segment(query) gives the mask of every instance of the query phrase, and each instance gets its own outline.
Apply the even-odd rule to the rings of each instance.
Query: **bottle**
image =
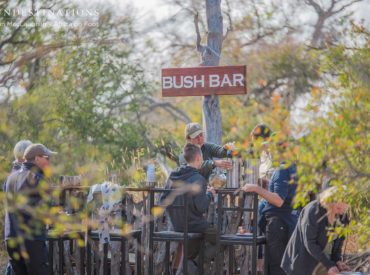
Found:
[[[155,169],[155,164],[151,163],[150,162],[147,166],[146,173],[146,178],[147,186],[150,187],[154,187],[155,185],[156,180]]]

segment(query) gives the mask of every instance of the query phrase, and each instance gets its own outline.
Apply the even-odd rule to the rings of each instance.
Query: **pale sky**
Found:
[[[166,3],[170,3],[170,0],[92,0],[87,2],[102,3],[108,3],[119,9],[124,8],[129,4],[135,7],[139,13],[139,17],[151,20],[155,19],[156,22],[160,21],[171,16],[175,13],[175,10],[170,8]],[[355,3],[351,8],[354,12],[355,18],[359,20],[364,18],[366,27],[370,27],[370,0],[364,0],[359,3]],[[88,1],[84,0],[82,1]]]

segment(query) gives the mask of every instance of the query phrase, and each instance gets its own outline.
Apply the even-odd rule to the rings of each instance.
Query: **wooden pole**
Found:
[[[201,60],[202,58],[201,66],[217,66],[219,65],[222,46],[223,38],[223,20],[221,12],[221,0],[206,0],[206,10],[208,31],[207,38],[207,46],[200,46],[200,42],[198,38],[197,49],[201,54]],[[206,135],[206,141],[218,144],[221,144],[222,140],[222,120],[220,108],[219,97],[215,95],[203,97],[203,123]],[[197,33],[199,38],[199,30],[197,27]]]

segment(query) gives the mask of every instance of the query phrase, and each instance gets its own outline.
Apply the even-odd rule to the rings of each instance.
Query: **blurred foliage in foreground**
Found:
[[[147,82],[143,66],[145,61],[135,61],[135,33],[129,12],[122,18],[117,18],[108,10],[103,10],[96,20],[97,27],[81,26],[77,28],[56,29],[38,26],[16,29],[0,24],[0,71],[0,178],[4,179],[10,171],[13,145],[21,138],[43,143],[60,154],[53,161],[52,176],[47,180],[57,183],[55,175],[86,175],[84,185],[90,185],[106,180],[110,171],[117,171],[121,183],[132,185],[144,181],[143,160],[153,157],[153,147],[159,147],[166,151],[177,150],[184,144],[183,129],[184,121],[172,120],[168,113],[156,106],[170,106],[173,113],[183,109],[191,120],[201,121],[200,100],[176,99],[176,109],[166,101],[146,101],[155,85]],[[370,190],[369,149],[370,34],[364,27],[353,25],[350,39],[357,42],[352,48],[340,43],[322,48],[309,49],[288,41],[280,48],[270,45],[257,51],[241,52],[233,51],[233,60],[248,60],[253,70],[251,87],[254,91],[253,96],[248,98],[224,97],[221,102],[223,118],[224,141],[235,141],[241,155],[247,157],[250,131],[257,122],[265,122],[280,135],[276,137],[282,139],[293,133],[297,137],[284,157],[298,162],[299,174],[299,192],[296,203],[303,205],[307,202],[309,193],[317,193],[324,180],[330,180],[331,185],[348,186],[339,194],[351,204],[351,224],[346,233],[354,233],[362,245],[369,243],[370,222],[369,217],[369,196]],[[61,209],[44,207],[34,210],[35,216],[42,216],[44,221],[54,223],[57,229],[78,229],[85,224],[71,221],[69,216],[58,214]],[[309,106],[298,116],[309,117],[297,125],[293,123],[292,102],[303,95]],[[11,19],[1,14],[0,22],[7,22]],[[41,6],[48,5],[49,1],[35,1]],[[26,20],[48,20],[41,17]],[[294,96],[289,96],[290,89],[294,90]],[[273,149],[273,155],[278,157],[279,153]],[[82,214],[81,219],[87,218]]]
[[[316,114],[323,102],[331,102],[324,105],[328,108],[320,114],[315,116],[306,126],[310,133],[299,140],[299,155],[298,159],[300,180],[299,179],[300,191],[296,200],[303,205],[307,200],[306,193],[311,192],[317,192],[320,185],[325,181],[329,181],[331,185],[338,186],[340,191],[337,195],[350,204],[351,220],[350,227],[343,233],[355,233],[362,245],[369,245],[370,215],[369,216],[370,196],[370,126],[368,119],[370,115],[370,33],[358,26],[354,26],[353,39],[365,42],[350,49],[340,45],[327,49],[322,62],[321,73],[327,75],[326,90],[318,89],[312,89],[312,102],[308,105],[307,110]]]

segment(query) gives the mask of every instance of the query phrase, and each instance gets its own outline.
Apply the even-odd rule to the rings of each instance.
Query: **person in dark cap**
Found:
[[[204,160],[200,169],[200,173],[208,180],[211,173],[214,168],[218,167],[222,169],[231,169],[231,162],[226,160],[220,159],[215,160],[212,158],[224,158],[228,157],[228,152],[231,153],[231,148],[228,148],[229,144],[222,146],[216,144],[210,143],[205,142],[204,137],[204,132],[200,124],[192,122],[186,125],[185,130],[185,137],[187,142],[199,146],[201,149]],[[183,154],[180,154],[179,159],[180,165],[186,165],[186,161],[184,158]]]
[[[20,170],[14,172],[8,177],[4,186],[6,211],[5,218],[5,227],[4,232],[8,253],[14,274],[36,274],[41,275],[49,273],[48,266],[48,254],[46,246],[46,229],[40,216],[35,215],[36,209],[45,203],[41,195],[40,190],[41,186],[44,181],[44,172],[49,166],[50,158],[57,153],[50,150],[42,144],[33,144],[28,146],[23,156],[25,161],[22,165]]]

